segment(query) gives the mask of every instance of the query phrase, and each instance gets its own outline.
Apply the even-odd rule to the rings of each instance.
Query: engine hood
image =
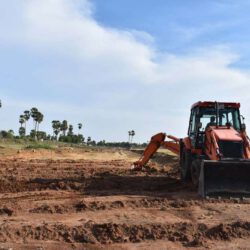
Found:
[[[216,138],[219,140],[232,141],[242,141],[242,138],[240,134],[234,128],[230,127],[231,128],[225,127],[214,127],[214,126],[210,128],[214,133]]]

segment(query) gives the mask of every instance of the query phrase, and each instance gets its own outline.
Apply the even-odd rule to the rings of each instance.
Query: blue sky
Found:
[[[242,52],[244,49],[243,57],[239,63],[240,67],[244,64],[249,65],[249,60],[245,57],[245,53],[249,54],[249,50],[248,45],[250,41],[249,28],[250,16],[249,18],[250,1],[211,0],[203,1],[195,0],[185,1],[181,0],[173,1],[160,0],[156,1],[150,0],[139,0],[135,1],[131,0],[126,1],[118,0],[111,0],[105,1],[99,0],[95,0],[95,12],[94,16],[97,21],[105,25],[115,27],[119,29],[132,29],[141,30],[147,32],[153,36],[158,49],[164,51],[180,54],[187,53],[198,47],[212,46],[218,44],[224,44],[231,47],[235,52]]]
[[[83,122],[83,134],[98,140],[105,139],[111,141],[127,140],[127,131],[133,128],[136,132],[135,141],[147,141],[153,134],[161,131],[178,136],[185,136],[186,132],[190,106],[198,100],[238,101],[242,103],[242,111],[250,125],[249,99],[248,94],[250,90],[250,53],[249,49],[250,1],[205,1],[129,0],[12,0],[6,1],[0,0],[0,82],[3,107],[0,114],[2,129],[12,128],[18,131],[18,116],[26,109],[36,106],[44,113],[45,118],[40,128],[52,134],[51,121],[55,119],[66,119],[75,126],[79,122]],[[29,127],[33,127],[31,121]]]

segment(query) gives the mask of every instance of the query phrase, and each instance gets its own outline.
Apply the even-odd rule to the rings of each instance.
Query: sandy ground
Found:
[[[83,149],[65,148],[56,150],[28,150],[20,151],[4,156],[0,151],[0,249],[110,249],[196,249],[250,249],[250,221],[249,217],[250,201],[246,200],[202,200],[191,185],[182,183],[179,179],[178,168],[178,161],[175,156],[159,153],[150,164],[154,171],[134,173],[130,171],[130,166],[133,161],[138,159],[138,153],[123,150]]]

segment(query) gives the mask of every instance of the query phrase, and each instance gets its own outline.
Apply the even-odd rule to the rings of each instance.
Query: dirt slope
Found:
[[[138,158],[138,154],[132,152],[120,150],[84,150],[68,148],[55,151],[40,150],[36,151],[22,151],[17,154],[0,158],[0,249],[137,249],[250,249],[250,221],[249,216],[250,202],[246,200],[201,200],[192,186],[182,183],[178,176],[178,164],[175,156],[163,154],[159,154],[150,164],[155,171],[138,173],[130,172],[129,168],[132,162]]]

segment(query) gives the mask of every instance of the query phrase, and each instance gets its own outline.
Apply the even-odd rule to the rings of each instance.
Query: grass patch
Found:
[[[53,149],[55,148],[53,145],[45,143],[32,143],[34,144],[30,144],[25,147],[27,149],[50,149],[48,150]]]

